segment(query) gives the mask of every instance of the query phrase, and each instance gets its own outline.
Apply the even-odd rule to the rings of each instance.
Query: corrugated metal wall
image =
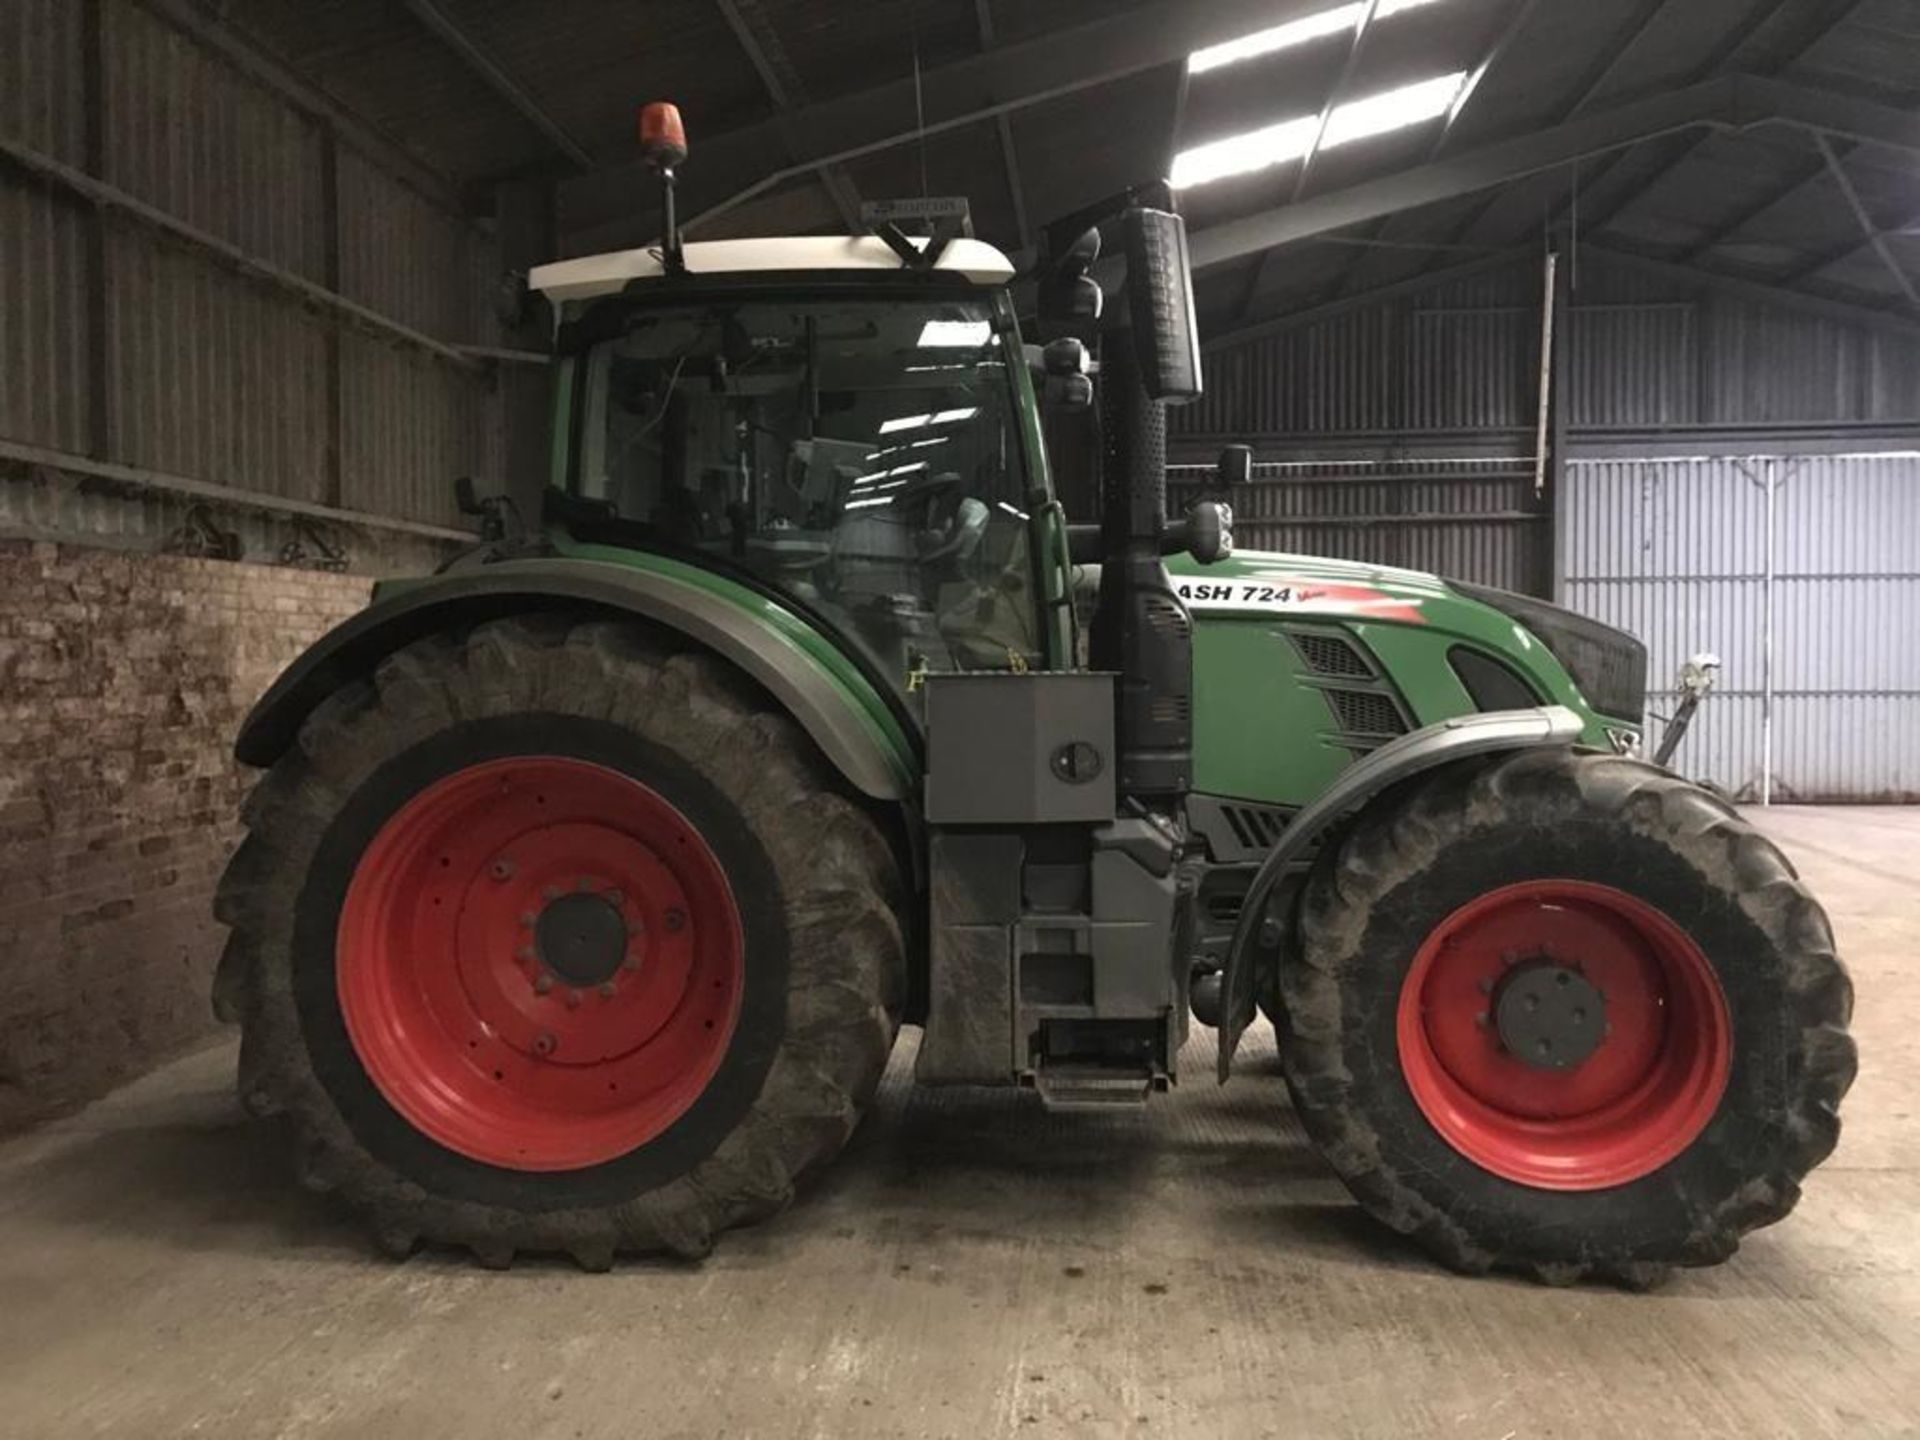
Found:
[[[0,172],[0,440],[235,489],[452,527],[451,480],[469,473],[486,489],[503,484],[499,390],[490,372],[357,324],[203,248],[93,208],[59,185],[10,165]],[[332,132],[330,124],[134,0],[97,0],[97,24],[88,21],[91,0],[0,0],[0,136],[80,171],[98,154],[94,177],[266,265],[332,291],[447,345],[500,343],[488,303],[498,263],[493,241],[466,218]],[[104,314],[89,314],[88,295],[105,295]],[[89,96],[98,93],[101,113],[89,121]]]
[[[1543,277],[1537,261],[1519,262],[1206,352],[1206,395],[1171,418],[1174,479],[1196,481],[1222,442],[1247,441],[1263,463],[1251,493],[1237,497],[1242,544],[1327,552],[1441,571],[1545,595],[1552,586],[1551,498],[1532,494]],[[1920,343],[1881,331],[1668,279],[1584,253],[1571,274],[1567,372],[1562,381],[1571,448],[1628,434],[1661,450],[1687,452],[1686,436],[1714,427],[1721,438],[1783,426],[1821,427],[1843,436],[1848,426],[1905,422],[1920,429]],[[1482,469],[1436,462],[1460,454],[1502,456]]]
[[[1683,771],[1713,780],[1745,799],[1766,789],[1768,693],[1771,689],[1771,791],[1776,800],[1920,800],[1920,575],[1920,455],[1580,461],[1570,468],[1560,555],[1566,604],[1644,637],[1656,693],[1669,685],[1687,656],[1706,649],[1723,658],[1722,677],[1674,761]],[[1768,476],[1776,490],[1769,564]],[[1769,570],[1772,596],[1771,685],[1767,645]]]

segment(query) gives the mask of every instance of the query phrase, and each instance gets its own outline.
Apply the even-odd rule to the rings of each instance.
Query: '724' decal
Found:
[[[1420,600],[1395,597],[1369,585],[1349,583],[1312,583],[1284,580],[1256,581],[1220,581],[1182,578],[1175,583],[1175,593],[1194,611],[1251,610],[1285,611],[1297,614],[1320,614],[1415,623],[1424,622]]]

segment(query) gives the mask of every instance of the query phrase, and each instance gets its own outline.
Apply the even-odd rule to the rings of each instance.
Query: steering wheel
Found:
[[[950,558],[961,567],[978,551],[989,524],[991,513],[987,505],[976,497],[968,496],[961,500],[951,521],[942,529],[932,529],[915,533],[915,546],[922,562]]]

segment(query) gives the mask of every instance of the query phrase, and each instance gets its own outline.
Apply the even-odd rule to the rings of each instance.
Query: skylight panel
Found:
[[[1196,146],[1175,155],[1170,181],[1178,189],[1232,176],[1278,166],[1304,157],[1313,145],[1319,117],[1311,115],[1296,117],[1253,131]],[[1320,144],[1330,148],[1426,122],[1446,113],[1464,81],[1467,72],[1454,72],[1346,103],[1333,109]]]
[[[1314,40],[1351,31],[1357,27],[1366,11],[1364,0],[1360,0],[1290,21],[1194,52],[1188,57],[1189,73],[1197,74],[1304,44]],[[1435,3],[1440,0],[1381,0],[1374,17],[1376,22],[1402,12]]]
[[[1329,148],[1432,120],[1447,112],[1467,75],[1461,70],[1339,106],[1332,113],[1322,145]]]

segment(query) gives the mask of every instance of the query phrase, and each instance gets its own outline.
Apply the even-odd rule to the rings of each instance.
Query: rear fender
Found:
[[[1372,751],[1345,769],[1327,789],[1294,816],[1256,873],[1241,908],[1222,980],[1223,1010],[1219,1033],[1218,1078],[1222,1083],[1229,1077],[1236,1047],[1255,1011],[1256,954],[1259,932],[1268,905],[1288,866],[1304,857],[1330,827],[1387,788],[1423,771],[1463,758],[1534,747],[1572,745],[1585,729],[1581,716],[1559,705],[1536,708],[1486,712],[1452,718],[1404,735]]]
[[[235,754],[246,765],[269,768],[292,743],[307,715],[340,686],[371,672],[384,657],[427,635],[514,614],[577,610],[632,616],[683,635],[730,661],[765,688],[792,716],[851,785],[874,799],[899,802],[915,794],[913,742],[890,714],[879,691],[847,661],[834,666],[802,641],[806,622],[758,593],[725,581],[709,586],[658,571],[595,561],[545,558],[504,562],[435,577],[382,599],[328,633],[280,676],[249,714],[236,741]]]

